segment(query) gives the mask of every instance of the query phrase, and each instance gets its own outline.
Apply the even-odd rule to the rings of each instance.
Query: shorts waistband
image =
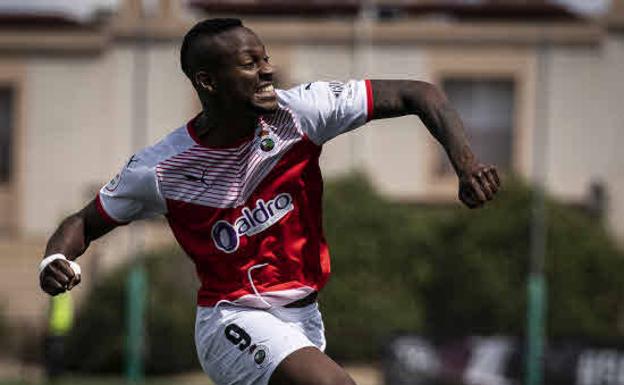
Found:
[[[317,291],[313,291],[305,297],[287,304],[282,307],[289,308],[302,308],[312,304],[317,301],[318,293]]]

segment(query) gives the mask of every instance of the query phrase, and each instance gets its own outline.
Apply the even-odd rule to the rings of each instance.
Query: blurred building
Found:
[[[123,0],[116,12],[79,20],[57,13],[7,13],[0,15],[0,268],[0,308],[21,324],[40,324],[47,301],[38,289],[36,267],[47,239],[62,218],[91,200],[98,188],[112,178],[141,142],[151,143],[185,122],[200,110],[194,91],[179,68],[179,45],[186,30],[199,18],[238,15],[266,41],[282,87],[319,79],[378,78],[405,78],[432,81],[444,89],[461,113],[474,147],[483,160],[530,179],[536,169],[544,171],[547,191],[570,204],[585,205],[603,214],[612,232],[624,241],[624,123],[624,81],[624,0],[614,0],[607,15],[587,17],[561,5],[564,1],[379,1],[195,0],[190,2]],[[365,172],[380,191],[393,199],[427,203],[454,203],[457,182],[442,152],[416,117],[374,122],[357,131],[326,144],[321,165],[328,178],[355,171]],[[97,242],[84,262],[87,286],[96,270],[120,262],[131,250],[130,232],[121,230]],[[145,241],[149,244],[172,240],[162,222],[157,220],[146,227]],[[141,132],[141,112],[145,112],[147,132]]]

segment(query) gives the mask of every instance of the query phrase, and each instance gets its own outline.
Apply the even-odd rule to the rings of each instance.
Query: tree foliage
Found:
[[[323,308],[330,341],[329,350],[335,356],[347,359],[365,359],[373,357],[374,348],[394,331],[409,331],[439,338],[477,334],[524,334],[526,318],[526,283],[529,266],[532,192],[527,186],[516,180],[507,181],[499,197],[486,208],[474,211],[458,206],[444,208],[389,203],[373,193],[363,178],[338,181],[327,189],[326,231],[331,245],[334,276],[323,295]],[[580,209],[561,204],[549,199],[546,205],[547,227],[547,248],[545,270],[548,288],[547,334],[551,337],[569,336],[602,339],[624,336],[624,280],[618,277],[624,266],[624,257],[599,221],[587,215]]]
[[[143,255],[138,258],[146,267],[148,280],[145,321],[146,328],[144,332],[146,344],[144,351],[146,372],[151,374],[172,373],[200,368],[196,358],[193,338],[195,308],[195,292],[198,286],[193,267],[187,257],[176,247],[153,253]],[[68,342],[68,364],[75,370],[94,373],[103,372],[123,372],[125,366],[126,321],[128,317],[126,303],[127,278],[132,266],[127,265],[100,278],[91,290],[87,299],[81,307]]]

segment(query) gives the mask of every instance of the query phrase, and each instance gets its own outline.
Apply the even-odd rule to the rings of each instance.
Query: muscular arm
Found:
[[[470,147],[459,115],[450,104],[444,94],[436,87],[426,82],[405,80],[372,80],[371,84],[373,92],[373,119],[378,119],[410,115],[418,115],[431,134],[443,147],[447,153],[460,182],[459,195],[460,200],[470,208],[482,206],[487,200],[491,200],[499,188],[500,182],[495,167],[482,165],[477,160]]]
[[[92,241],[111,231],[117,226],[104,220],[97,211],[95,199],[78,212],[64,219],[48,241],[45,252],[45,256],[59,253],[65,255],[68,260],[74,260],[85,252]],[[70,289],[80,282],[80,277],[75,275],[67,262],[63,260],[55,260],[46,267],[40,275],[40,287],[48,294],[55,295]]]

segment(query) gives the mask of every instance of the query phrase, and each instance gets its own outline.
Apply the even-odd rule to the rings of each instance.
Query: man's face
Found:
[[[218,56],[217,64],[212,73],[214,88],[211,95],[223,105],[234,106],[240,105],[244,109],[250,108],[256,113],[263,113],[275,111],[278,107],[276,94],[273,85],[273,69],[269,62],[269,58],[262,42],[255,34],[246,28],[241,27],[224,32],[213,38],[214,49]]]

